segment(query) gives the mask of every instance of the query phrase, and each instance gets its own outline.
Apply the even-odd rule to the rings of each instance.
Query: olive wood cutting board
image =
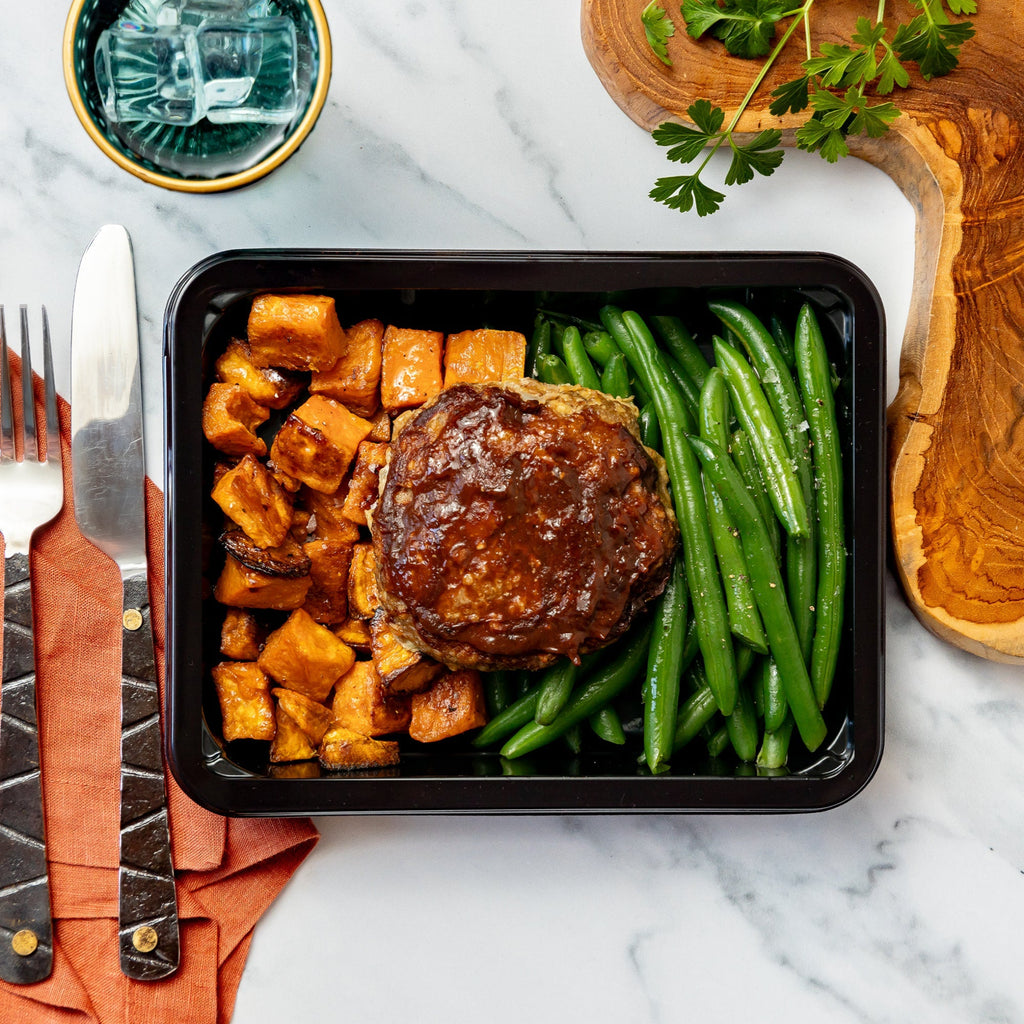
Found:
[[[902,112],[888,134],[877,140],[850,138],[850,152],[887,172],[916,210],[916,253],[910,312],[901,350],[899,389],[888,411],[891,528],[897,569],[910,604],[919,619],[937,635],[966,650],[997,661],[1024,661],[1024,139],[1024,26],[1014,0],[979,0],[975,36],[961,48],[961,64],[951,75],[925,82],[913,70],[910,87],[891,96]],[[647,0],[582,0],[582,34],[585,52],[612,99],[647,131],[668,119],[687,121],[685,110],[701,97],[723,107],[728,122],[757,71],[758,62],[729,57],[717,40],[697,42],[687,36],[678,3],[663,4],[677,26],[668,48],[674,67],[664,67],[647,46],[639,15]],[[875,16],[876,4],[867,0],[826,0],[812,8],[814,42],[848,40],[857,15]],[[745,133],[778,126],[789,145],[800,116],[772,117],[768,84],[738,124]],[[784,51],[775,84],[797,76],[805,52],[803,33],[798,29]],[[909,17],[911,5],[897,1],[890,9]]]

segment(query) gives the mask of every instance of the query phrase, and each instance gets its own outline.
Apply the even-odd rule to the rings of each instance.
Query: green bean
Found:
[[[788,703],[803,741],[809,750],[815,750],[825,738],[826,728],[810,679],[782,582],[780,571],[771,551],[770,543],[763,521],[736,468],[725,450],[691,436],[690,440],[706,473],[722,496],[740,532],[749,573],[772,655],[778,663]]]
[[[672,316],[652,316],[651,321],[658,332],[665,348],[678,362],[700,389],[703,385],[711,365],[680,318]]]
[[[538,315],[529,346],[526,364],[526,375],[532,377],[539,377],[538,359],[543,355],[551,353],[551,325],[549,321]]]
[[[510,681],[508,672],[501,670],[482,673],[485,703],[489,719],[493,718],[511,704],[510,695]]]
[[[574,382],[572,376],[563,360],[552,353],[538,355],[537,364],[537,371],[539,379],[548,384],[557,385],[570,384]]]
[[[600,389],[607,394],[620,398],[631,398],[631,390],[626,359],[622,352],[617,352],[605,363],[600,380]]]
[[[582,334],[583,345],[587,353],[592,360],[602,366],[606,366],[608,362],[619,350],[609,334],[602,330],[589,330]]]
[[[681,558],[676,558],[667,586],[655,606],[644,693],[644,751],[648,767],[654,775],[668,770],[679,700],[682,657],[687,618],[687,587]]]
[[[788,327],[782,320],[777,313],[772,313],[770,318],[769,329],[772,336],[788,367],[793,370],[795,366],[795,358],[792,333]]]
[[[610,704],[589,716],[588,722],[593,732],[601,739],[611,744],[623,746],[626,742],[626,735],[620,718],[616,710]]]
[[[634,402],[638,407],[648,404],[652,401],[651,396],[647,389],[639,378],[634,374],[630,374],[630,392],[633,396]]]
[[[540,690],[535,716],[536,721],[542,725],[550,724],[569,699],[579,674],[579,666],[566,658],[560,660],[542,673],[539,684]]]
[[[717,704],[710,688],[705,687],[696,691],[681,705],[677,718],[673,746],[673,752],[680,750],[693,740],[718,712]]]
[[[739,538],[736,528],[721,497],[713,486],[705,480],[705,492],[712,537],[725,590],[729,625],[732,634],[760,653],[767,653],[767,648],[764,633],[751,588]],[[729,417],[728,395],[723,372],[717,366],[710,368],[700,395],[700,436],[724,448],[728,446],[727,424]]]
[[[777,663],[770,658],[765,660],[761,668],[760,685],[760,690],[763,696],[763,707],[764,727],[766,731],[774,731],[779,729],[788,711],[784,688]]]
[[[798,376],[811,435],[817,490],[819,549],[819,574],[816,603],[816,620],[811,659],[811,675],[819,704],[823,705],[830,691],[842,637],[843,611],[846,563],[843,497],[842,458],[828,356],[819,324],[811,307],[805,304],[799,311],[794,341]]]
[[[567,326],[563,333],[562,345],[564,359],[575,384],[595,390],[600,390],[601,382],[583,346],[579,330],[574,326]]]
[[[707,749],[710,756],[714,758],[720,757],[730,745],[730,738],[727,725],[723,724],[712,735],[707,744]]]
[[[754,761],[758,750],[759,730],[752,695],[748,686],[740,685],[735,711],[726,719],[726,727],[733,750],[741,761]]]
[[[554,310],[543,307],[537,310],[539,314],[562,326],[569,325],[575,325],[581,332],[599,331],[602,325],[584,317],[558,310]]]
[[[646,624],[631,631],[629,635],[617,644],[612,658],[586,678],[552,722],[544,725],[528,720],[522,723],[518,731],[502,747],[501,754],[507,758],[516,758],[539,748],[561,735],[569,728],[585,720],[616,697],[634,680],[644,667],[651,636],[651,626]]]
[[[682,536],[684,561],[699,639],[709,683],[723,714],[730,714],[735,705],[737,685],[734,655],[729,638],[726,604],[708,523],[700,466],[683,432],[692,421],[679,394],[669,377],[652,336],[637,313],[606,306],[601,311],[602,321],[639,376],[649,388],[656,406],[663,436],[663,452],[672,484],[673,498]]]
[[[808,514],[802,491],[784,438],[758,379],[750,365],[738,350],[716,337],[714,341],[716,360],[723,370],[738,420],[748,435],[767,487],[768,495],[779,519],[789,535],[804,536],[808,530]]]
[[[551,321],[551,352],[564,360],[564,353],[563,340],[565,328],[565,324],[557,321]]]
[[[540,690],[539,686],[535,685],[511,705],[488,722],[472,740],[474,747],[485,748],[511,735],[528,723],[534,720]]]
[[[756,763],[759,768],[770,770],[784,768],[788,760],[788,750],[794,723],[792,715],[787,715],[780,726],[774,731],[765,731],[757,757]]]
[[[661,353],[662,358],[672,378],[681,394],[692,417],[696,420],[699,414],[700,389],[679,363],[669,353]]]
[[[748,491],[760,511],[769,534],[770,543],[777,562],[781,563],[781,527],[771,505],[761,473],[755,458],[746,432],[741,428],[733,432],[731,437],[730,452]]]
[[[654,449],[661,449],[661,432],[656,410],[653,403],[649,402],[640,409],[639,416],[639,429],[643,444]]]
[[[788,538],[786,548],[786,567],[789,598],[805,659],[809,659],[814,626],[814,613],[817,567],[815,492],[807,420],[798,386],[781,351],[769,331],[752,311],[738,302],[710,301],[709,308],[739,339],[759,378],[785,442],[797,476],[807,513],[807,530],[803,536]]]

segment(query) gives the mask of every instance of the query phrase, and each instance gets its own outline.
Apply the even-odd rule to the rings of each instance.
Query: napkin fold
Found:
[[[33,1024],[138,1024],[225,1024],[231,1019],[235,997],[256,923],[318,841],[318,833],[308,819],[228,819],[207,811],[189,799],[168,773],[168,810],[180,916],[181,954],[179,970],[169,978],[154,982],[134,982],[120,973],[117,934],[119,794],[120,786],[120,689],[121,579],[115,564],[85,540],[75,525],[71,486],[69,405],[58,400],[66,504],[56,519],[37,533],[30,562],[35,583],[34,620],[37,643],[37,692],[44,802],[54,930],[54,961],[51,977],[34,985],[18,986],[0,981],[0,1021]],[[150,479],[145,480],[151,611],[161,696],[164,684],[164,583],[162,495]],[[0,479],[0,502],[17,500]],[[12,355],[12,379],[17,393],[20,364]],[[41,400],[41,383],[36,379],[37,402]]]

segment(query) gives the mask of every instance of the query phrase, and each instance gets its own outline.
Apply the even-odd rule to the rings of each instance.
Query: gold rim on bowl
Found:
[[[319,45],[319,57],[316,81],[307,109],[296,127],[272,153],[246,170],[214,179],[184,179],[154,171],[140,165],[112,144],[90,115],[80,88],[75,68],[74,53],[76,28],[84,7],[91,0],[74,0],[66,20],[62,48],[65,84],[76,115],[88,134],[103,153],[123,169],[148,183],[172,190],[194,193],[209,193],[229,190],[249,184],[265,176],[286,161],[300,146],[314,126],[326,101],[331,75],[332,55],[330,34],[325,13],[319,0],[305,0],[314,24]]]

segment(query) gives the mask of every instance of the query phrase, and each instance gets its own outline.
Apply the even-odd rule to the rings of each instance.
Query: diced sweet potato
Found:
[[[381,379],[381,405],[391,413],[420,406],[442,389],[442,364],[443,334],[438,332],[389,327],[384,332]]]
[[[372,659],[388,691],[394,692],[416,693],[427,689],[444,670],[444,666],[419,652],[410,650],[402,644],[386,623],[382,614],[376,614],[370,623]]]
[[[272,576],[286,578],[297,578],[309,575],[310,569],[310,560],[303,550],[301,545],[288,535],[281,544],[271,548],[262,548],[257,545],[241,529],[232,529],[224,532],[220,538],[221,544],[229,554],[245,567]]]
[[[280,687],[276,687],[271,690],[272,696],[276,698],[279,706],[293,719],[314,746],[319,744],[325,734],[332,724],[333,716],[331,709],[300,692]]]
[[[330,494],[325,494],[306,487],[300,497],[302,504],[311,513],[315,520],[314,533],[320,539],[328,538],[343,543],[354,544],[360,537],[359,527],[344,515],[344,494],[337,492]]]
[[[292,526],[293,502],[291,497],[263,464],[252,454],[246,454],[237,465],[221,473],[210,495],[229,518],[235,523],[260,547],[267,548],[281,545]]]
[[[320,624],[335,624],[344,621],[348,613],[347,587],[349,566],[352,555],[352,544],[327,537],[308,541],[302,547],[309,559],[312,584],[303,607]]]
[[[253,364],[257,367],[273,367],[289,370],[323,370],[335,364],[344,352],[347,342],[345,333],[338,319],[333,298],[327,296],[303,294],[282,295],[264,294],[253,299],[247,325],[247,334]]]
[[[521,379],[525,373],[526,338],[519,332],[488,329],[478,329],[449,335],[446,341],[444,360],[444,386],[449,387],[458,383],[482,383]]]
[[[391,435],[391,419],[387,410],[381,408],[370,420],[372,427],[370,432],[367,436],[367,440],[378,442],[389,442]]]
[[[390,693],[385,687],[372,661],[357,661],[347,673],[338,680],[332,700],[332,709],[335,724],[343,726],[368,736],[380,736],[406,730],[410,721],[410,699],[408,695]]]
[[[213,447],[229,455],[240,456],[250,453],[259,456],[265,455],[267,450],[265,442],[254,431],[269,418],[269,409],[258,404],[237,384],[214,382],[209,389],[202,408],[202,427],[205,437]]]
[[[412,695],[409,736],[421,742],[436,742],[485,725],[487,720],[483,690],[480,674],[476,670],[445,671],[427,691]]]
[[[269,759],[271,763],[284,763],[308,760],[316,756],[316,745],[312,744],[307,734],[279,703],[275,708],[276,733],[271,744]]]
[[[228,608],[221,630],[220,653],[226,658],[242,661],[256,661],[263,637],[263,631],[252,612],[239,608]]]
[[[272,609],[289,611],[301,607],[312,583],[309,577],[288,578],[268,575],[246,567],[229,555],[226,559],[224,566],[214,589],[214,598],[221,603],[233,607]]]
[[[325,736],[318,750],[319,761],[326,768],[334,770],[353,770],[391,766],[399,763],[399,749],[397,741],[380,740],[369,737],[340,726],[334,726]]]
[[[258,404],[273,409],[282,409],[292,402],[302,387],[302,380],[294,375],[283,373],[272,367],[263,368],[257,367],[252,363],[250,346],[244,341],[233,338],[215,363],[217,380],[238,385]]]
[[[225,661],[215,665],[211,671],[222,714],[222,736],[226,742],[242,739],[272,740],[275,733],[275,720],[273,704],[270,694],[270,680],[262,669],[254,662]]]
[[[348,579],[348,607],[350,615],[367,620],[371,619],[380,607],[380,603],[377,589],[375,567],[375,557],[372,544],[364,541],[353,546]]]
[[[303,482],[312,489],[327,493],[336,491],[354,459],[360,442],[365,439],[371,428],[369,421],[355,415],[337,401],[315,394],[291,413],[276,435],[271,447],[271,459],[277,468]]]
[[[348,486],[343,511],[348,518],[361,525],[367,525],[367,513],[377,502],[379,491],[379,474],[387,459],[389,445],[365,440],[360,443]]]
[[[333,630],[336,636],[350,646],[358,650],[369,650],[371,645],[370,631],[366,621],[351,616]]]
[[[263,670],[284,687],[303,693],[317,701],[324,701],[337,679],[351,667],[355,660],[355,652],[335,636],[329,629],[319,624],[305,611],[298,609],[293,612],[282,626],[269,635],[257,661]]]
[[[381,373],[384,326],[379,320],[372,319],[363,321],[347,329],[347,347],[337,362],[329,368],[315,372],[312,376],[309,388],[311,393],[322,394],[337,400],[359,416],[366,418],[372,417],[379,407],[379,388]]]

